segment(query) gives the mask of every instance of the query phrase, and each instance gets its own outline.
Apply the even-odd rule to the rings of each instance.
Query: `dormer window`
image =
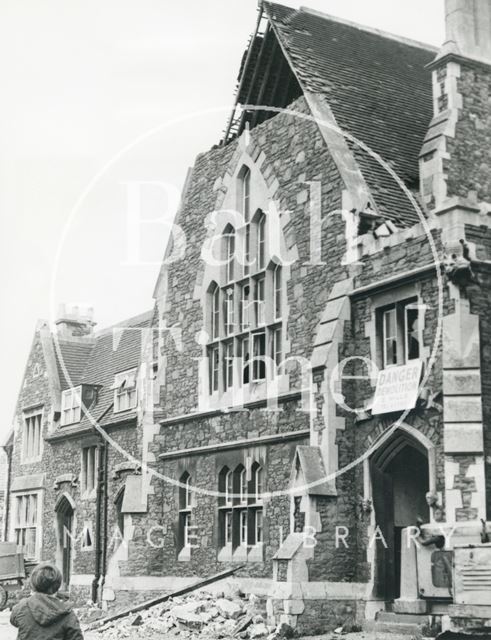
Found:
[[[113,386],[114,390],[114,412],[116,413],[125,411],[136,408],[137,404],[137,386],[136,384],[137,368],[116,374],[115,378],[115,382]]]
[[[80,386],[63,391],[62,395],[61,425],[64,426],[79,423],[81,419],[82,391],[82,387]]]

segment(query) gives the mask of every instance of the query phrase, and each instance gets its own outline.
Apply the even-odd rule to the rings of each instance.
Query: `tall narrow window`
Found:
[[[242,370],[242,381],[244,385],[250,382],[250,342],[249,337],[241,339],[240,346],[240,355]]]
[[[280,373],[279,368],[281,364],[282,360],[282,330],[281,326],[271,330],[271,352],[270,356],[275,366],[274,367],[273,374]]]
[[[22,454],[23,462],[27,462],[36,460],[41,456],[42,436],[41,437],[42,423],[42,412],[37,412],[33,413],[28,413],[24,414],[24,422],[23,441]]]
[[[263,469],[261,466],[257,466],[254,472],[254,481],[255,497],[255,501],[258,503],[262,502],[264,489],[263,484]]]
[[[89,495],[95,490],[97,485],[98,463],[98,455],[96,446],[89,447],[82,448],[82,462],[81,485],[82,494]]]
[[[235,231],[233,227],[229,226],[226,230],[225,234],[226,242],[226,282],[228,283],[234,280],[235,255]]]
[[[420,333],[419,310],[417,303],[409,304],[405,307],[405,337],[406,345],[405,343],[406,360],[418,359],[420,356]]]
[[[274,269],[273,276],[274,302],[274,319],[277,320],[281,319],[282,315],[282,269],[280,265],[276,265]]]
[[[234,293],[233,286],[229,288],[224,291],[224,316],[225,334],[228,336],[234,332]]]
[[[189,473],[185,472],[180,478],[179,495],[179,535],[181,542],[181,547],[189,548],[191,545],[191,541],[192,537],[191,532],[192,527],[191,523],[192,505],[192,481]]]
[[[250,271],[251,261],[250,255],[251,251],[250,243],[251,245],[251,228],[250,223],[247,223],[244,234],[244,246],[243,250],[244,270],[244,275],[248,275]]]
[[[239,512],[240,541],[239,542],[241,546],[247,546],[248,538],[248,514],[246,509]]]
[[[397,335],[397,322],[396,309],[395,307],[388,310],[383,313],[383,343],[384,365],[385,367],[398,364],[397,344],[398,340]]]
[[[233,350],[234,345],[233,341],[225,344],[224,347],[224,362],[223,366],[224,378],[224,388],[227,389],[233,386],[234,355]]]
[[[262,544],[263,540],[263,513],[262,509],[257,509],[255,512],[255,544],[257,545]]]
[[[240,309],[240,317],[241,331],[249,330],[250,324],[250,288],[249,284],[241,286]]]
[[[263,325],[265,322],[265,280],[264,275],[255,281],[255,305],[256,325],[259,326]]]
[[[217,339],[219,336],[220,327],[219,329],[219,321],[220,315],[219,302],[220,292],[218,287],[216,285],[211,294],[212,298],[211,311],[211,333],[212,339]]]
[[[265,360],[266,350],[265,346],[266,341],[264,332],[253,334],[253,381],[259,381],[265,379],[266,375],[266,364]]]
[[[231,470],[226,472],[225,481],[225,505],[232,505],[233,499],[233,474]]]
[[[239,498],[240,504],[247,504],[247,493],[248,495],[247,486],[247,473],[245,467],[240,471],[239,480]]]
[[[231,470],[224,466],[219,474],[219,480],[218,484],[219,494],[219,547],[232,546],[233,512],[233,474]]]
[[[219,389],[219,349],[218,345],[209,348],[208,351],[209,375],[210,393],[216,393]]]
[[[258,221],[257,228],[257,257],[256,270],[261,270],[265,268],[265,259],[266,237],[266,217],[264,213],[262,213]]]
[[[251,176],[249,167],[245,167],[242,176],[242,199],[241,208],[245,223],[248,222],[250,218],[250,180]]]

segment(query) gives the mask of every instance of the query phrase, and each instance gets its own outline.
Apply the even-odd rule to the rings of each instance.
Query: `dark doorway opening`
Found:
[[[403,528],[416,524],[419,517],[425,522],[429,522],[429,508],[425,498],[429,488],[429,469],[427,451],[420,443],[405,432],[397,432],[375,452],[370,460],[373,502],[376,522],[384,539],[376,541],[375,594],[389,603],[400,596],[401,564],[401,541]]]
[[[62,590],[68,590],[70,584],[71,570],[72,541],[73,535],[73,521],[74,511],[72,506],[66,497],[62,497],[56,507],[58,530],[58,555],[61,566],[62,576],[63,580],[62,585]]]

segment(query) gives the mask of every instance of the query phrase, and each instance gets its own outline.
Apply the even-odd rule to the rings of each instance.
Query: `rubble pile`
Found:
[[[227,597],[223,594],[213,595],[201,592],[184,597],[176,597],[156,606],[105,625],[97,630],[103,640],[134,640],[143,638],[152,640],[166,637],[175,636],[180,640],[185,640],[194,638],[216,640],[233,637],[242,640],[274,640],[293,636],[293,630],[285,623],[276,628],[268,625],[260,606],[260,601],[254,594],[247,597],[237,595]]]

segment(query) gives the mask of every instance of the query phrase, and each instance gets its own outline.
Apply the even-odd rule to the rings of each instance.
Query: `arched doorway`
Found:
[[[375,595],[387,601],[392,601],[400,596],[401,558],[401,535],[404,528],[416,524],[419,517],[425,523],[429,521],[429,508],[425,498],[430,486],[428,452],[423,445],[406,431],[398,430],[380,446],[370,458],[370,470],[375,521],[384,539],[377,539],[375,558]]]
[[[58,563],[61,568],[63,580],[62,585],[62,589],[66,590],[69,588],[71,573],[71,564],[72,546],[73,528],[74,506],[67,496],[63,494],[58,501],[55,508],[57,521],[57,551]]]

